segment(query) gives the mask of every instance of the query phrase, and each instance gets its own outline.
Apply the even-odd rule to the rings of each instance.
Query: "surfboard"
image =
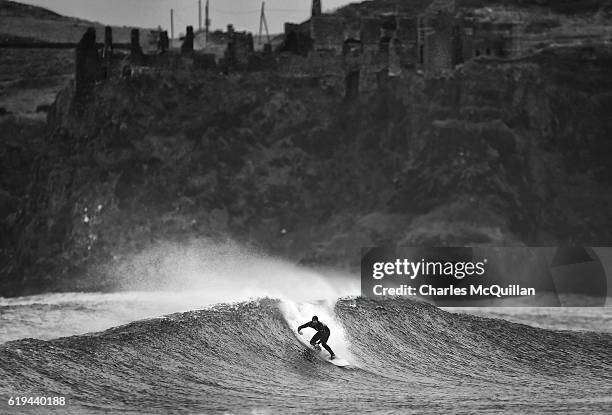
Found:
[[[327,362],[339,367],[345,367],[350,366],[349,362],[335,355],[334,359],[331,359],[329,353],[326,351],[321,349],[321,347],[313,347],[308,344],[308,348],[314,352],[319,359]]]
[[[309,342],[305,341],[303,337],[299,336],[300,337],[296,336],[300,342],[304,345],[316,355],[319,359],[332,364],[338,367],[349,367],[351,364],[347,361],[335,355],[334,359],[330,359],[330,356],[328,352],[324,350],[318,345],[318,349],[312,346]]]
[[[333,360],[328,357],[330,356],[323,357],[322,356],[323,360],[327,361],[327,362],[339,367],[346,367],[351,366],[349,362],[341,358],[336,355]]]

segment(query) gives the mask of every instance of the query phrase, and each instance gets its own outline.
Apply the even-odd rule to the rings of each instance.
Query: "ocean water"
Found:
[[[464,313],[484,317],[501,319],[532,326],[551,330],[590,331],[612,333],[612,306],[605,307],[445,307],[444,310],[455,313]],[[612,304],[609,298],[606,304]]]
[[[612,308],[501,308],[441,309],[425,303],[406,300],[373,301],[359,297],[359,278],[332,271],[315,271],[254,253],[232,245],[197,241],[191,244],[163,245],[149,250],[116,268],[119,293],[65,293],[0,299],[0,413],[117,414],[186,414],[389,413],[414,414],[580,413],[585,414],[612,413]],[[332,329],[328,345],[351,366],[342,368],[328,363],[303,345],[315,331],[305,328],[303,338],[296,333],[297,326],[309,320],[315,314]],[[66,406],[9,406],[10,397],[65,397]]]
[[[375,301],[353,297],[336,300],[304,301],[269,298],[212,305],[203,304],[198,293],[131,292],[116,294],[55,294],[0,300],[0,413],[221,413],[457,413],[610,413],[612,406],[612,337],[610,308],[572,309],[555,308],[457,309],[442,310],[431,305],[405,300]],[[299,342],[295,326],[309,320],[314,313],[331,328],[330,346],[352,366],[344,369],[321,360]],[[7,406],[10,396],[65,396],[65,407]]]

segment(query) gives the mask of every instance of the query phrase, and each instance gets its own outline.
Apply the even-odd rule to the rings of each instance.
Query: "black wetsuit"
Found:
[[[310,341],[310,344],[314,346],[319,342],[330,354],[333,358],[334,354],[331,348],[327,345],[327,341],[330,335],[330,329],[323,323],[319,321],[310,321],[298,327],[298,331],[308,327],[315,329],[317,332]]]

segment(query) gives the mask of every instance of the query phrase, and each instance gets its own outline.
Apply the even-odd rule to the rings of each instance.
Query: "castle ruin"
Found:
[[[321,0],[312,0],[311,17],[300,23],[286,23],[282,43],[273,50],[269,43],[261,52],[255,52],[253,34],[237,31],[230,24],[225,32],[218,30],[207,35],[202,46],[201,34],[188,25],[180,50],[171,50],[167,32],[160,31],[157,42],[158,50],[153,54],[143,52],[138,29],[132,31],[129,62],[132,67],[123,67],[121,73],[125,76],[139,67],[170,65],[174,67],[191,62],[190,67],[205,69],[219,68],[226,73],[232,71],[275,70],[295,77],[334,78],[347,100],[352,100],[361,92],[385,85],[391,79],[413,71],[428,77],[443,76],[450,73],[459,65],[472,59],[485,58],[509,59],[521,56],[524,52],[520,39],[522,28],[519,22],[480,19],[458,13],[455,0],[433,0],[427,8],[417,15],[397,11],[375,14],[349,20],[340,14],[323,13]],[[97,49],[94,32],[88,31],[77,49],[77,91],[87,91],[98,80],[110,76],[117,65],[113,59],[112,33],[106,32],[103,51]]]
[[[363,64],[375,63],[388,64],[388,59],[396,59],[400,67],[406,69],[421,69],[426,75],[436,76],[453,70],[457,65],[476,57],[485,56],[500,58],[511,58],[519,56],[523,51],[519,41],[521,26],[515,22],[481,22],[458,15],[455,0],[433,0],[427,9],[417,16],[397,12],[380,14],[361,18],[357,29],[340,15],[322,13],[320,0],[313,0],[311,17],[303,23],[285,23],[285,44],[281,51],[293,51],[300,54],[305,54],[304,48],[309,47],[308,53],[319,54],[323,52],[330,54],[339,55],[346,52],[346,42],[353,45],[360,43],[364,55]]]

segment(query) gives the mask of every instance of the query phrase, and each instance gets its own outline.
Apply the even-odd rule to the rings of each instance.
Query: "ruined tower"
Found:
[[[321,16],[322,14],[322,5],[321,0],[312,0],[312,11],[311,16],[314,17]]]
[[[80,98],[88,94],[95,84],[101,77],[102,69],[96,43],[96,32],[94,27],[89,27],[77,45],[75,53],[75,86],[76,92],[75,97]]]
[[[102,56],[103,74],[104,78],[109,77],[111,70],[113,51],[113,40],[112,27],[106,25],[105,32],[104,45],[102,51]]]
[[[140,38],[139,29],[132,29],[130,38],[131,40],[130,46],[131,56],[132,61],[136,63],[140,62],[143,58],[143,52],[140,43]]]
[[[104,47],[103,52],[103,56],[105,59],[110,57],[112,55],[113,49],[113,38],[112,27],[106,25],[105,30]]]
[[[181,46],[181,53],[184,54],[189,54],[193,53],[194,49],[194,31],[193,26],[187,26],[186,29],[186,33],[183,42]]]
[[[456,4],[455,0],[433,0],[425,12],[418,17],[418,38],[417,42],[418,48],[418,61],[423,67],[427,73],[440,73],[445,71],[452,70],[455,64],[457,54],[455,50],[457,45],[454,38],[457,36],[456,23],[454,17]]]

